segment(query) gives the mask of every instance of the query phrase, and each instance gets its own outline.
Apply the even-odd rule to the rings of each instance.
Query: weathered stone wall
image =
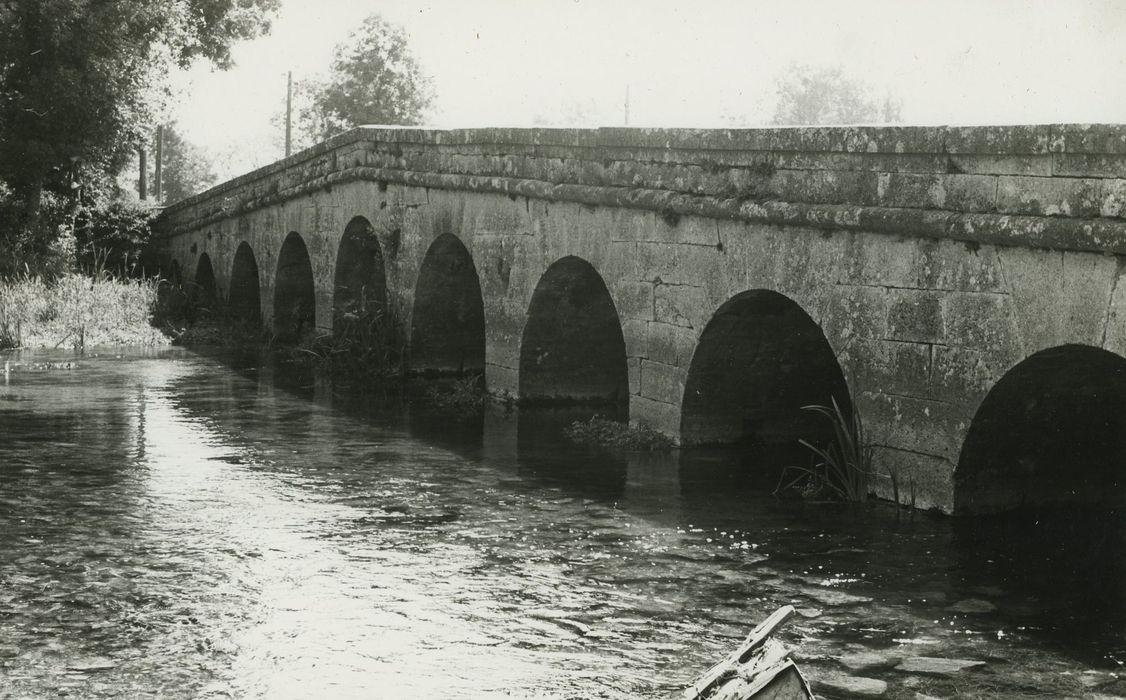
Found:
[[[486,379],[493,392],[517,392],[521,337],[531,296],[541,275],[555,261],[570,254],[590,262],[605,280],[620,318],[628,357],[631,417],[677,436],[687,374],[700,334],[718,307],[746,289],[774,290],[796,302],[820,325],[839,360],[856,405],[868,421],[879,469],[898,468],[902,483],[912,482],[918,504],[951,509],[954,471],[966,432],[983,397],[1009,368],[1040,349],[1075,343],[1126,353],[1125,290],[1118,289],[1126,250],[1126,127],[1064,125],[984,128],[831,128],[706,131],[605,129],[436,131],[362,128],[174,206],[163,214],[164,244],[190,279],[200,253],[210,254],[221,295],[227,292],[235,248],[245,239],[255,251],[261,276],[263,315],[270,318],[278,250],[287,232],[300,232],[309,249],[318,291],[317,325],[330,327],[337,243],[351,218],[361,215],[371,221],[383,249],[391,304],[409,325],[418,271],[430,242],[447,232],[464,242],[480,276],[486,319]]]

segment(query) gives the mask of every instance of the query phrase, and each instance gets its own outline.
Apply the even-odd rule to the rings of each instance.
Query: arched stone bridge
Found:
[[[886,494],[895,473],[901,498],[950,512],[997,511],[1026,504],[1123,503],[1126,472],[1126,285],[1119,285],[1126,257],[1126,126],[1051,125],[1007,127],[814,128],[741,130],[427,130],[363,127],[170,207],[161,215],[162,249],[187,278],[247,316],[260,316],[281,333],[313,324],[324,332],[357,305],[374,304],[400,319],[410,340],[410,364],[420,370],[483,371],[489,390],[526,399],[627,399],[630,418],[690,443],[790,440],[812,428],[799,406],[836,400],[859,408],[874,448],[878,490]]]

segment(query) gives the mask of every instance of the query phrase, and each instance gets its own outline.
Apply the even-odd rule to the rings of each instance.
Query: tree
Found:
[[[211,187],[217,179],[209,159],[203,149],[188,141],[181,135],[173,123],[163,127],[161,195],[163,203],[170,204],[199,193]]]
[[[230,62],[229,46],[233,41],[257,35],[268,27],[267,19],[280,0],[7,0],[0,4],[0,179],[8,184],[8,210],[17,219],[0,222],[0,235],[56,236],[59,222],[41,220],[46,192],[77,203],[74,193],[94,182],[119,172],[156,122],[169,96],[164,77],[176,66],[186,66],[198,57],[226,67]]]
[[[816,67],[805,65],[793,65],[778,82],[777,90],[778,100],[772,122],[779,125],[862,124],[869,123],[900,123],[901,102],[890,95],[878,96],[872,88],[848,76],[838,67]]]
[[[420,123],[433,101],[431,83],[410,51],[405,30],[383,20],[379,15],[370,15],[349,39],[336,47],[328,79],[301,81],[297,90],[304,95],[304,104],[298,108],[300,136],[304,146],[322,140],[361,124],[388,124],[407,125]]]

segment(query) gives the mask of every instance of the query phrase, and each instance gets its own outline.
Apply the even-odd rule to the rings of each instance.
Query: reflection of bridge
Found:
[[[280,333],[301,322],[326,330],[362,297],[398,316],[409,330],[412,365],[420,369],[484,371],[489,390],[527,398],[626,399],[632,420],[659,428],[686,443],[790,439],[807,428],[798,406],[848,396],[866,419],[880,473],[897,472],[902,496],[949,511],[995,510],[1030,503],[1124,501],[1126,442],[1126,285],[1117,284],[1126,264],[1126,126],[1031,126],[990,128],[822,128],[742,131],[508,130],[430,131],[362,128],[171,207],[162,215],[163,249],[172,262],[239,312],[268,319]]]

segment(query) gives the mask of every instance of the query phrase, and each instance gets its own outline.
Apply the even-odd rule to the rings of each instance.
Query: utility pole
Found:
[[[163,126],[158,126],[156,132],[155,157],[154,188],[154,197],[158,205],[162,203],[162,171],[163,149]]]
[[[291,156],[292,140],[292,71],[287,71],[287,78],[286,112],[285,131],[285,158]]]
[[[139,199],[143,201],[147,200],[148,195],[147,180],[147,151],[143,146],[138,149],[139,155],[139,178],[138,189]]]

